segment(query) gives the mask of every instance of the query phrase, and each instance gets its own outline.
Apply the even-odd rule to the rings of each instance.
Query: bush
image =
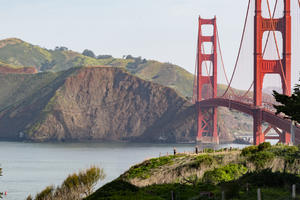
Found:
[[[241,155],[247,157],[248,157],[254,154],[258,151],[258,147],[256,146],[248,146],[250,147],[246,147],[242,150]]]
[[[49,199],[53,197],[54,190],[54,186],[49,186],[47,187],[42,191],[36,195],[35,200],[42,200]]]
[[[264,151],[259,151],[261,152],[257,152],[257,153],[252,155],[249,159],[255,166],[257,170],[260,170],[264,168],[266,164],[267,163],[274,159],[275,157],[275,156],[272,152]]]
[[[276,187],[281,188],[286,186],[290,188],[291,184],[297,184],[297,188],[299,184],[299,188],[300,186],[300,179],[297,175],[285,173],[278,172],[274,172],[273,173],[271,169],[265,169],[261,171],[258,171],[250,172],[244,175],[239,181],[241,184],[244,183],[249,183],[257,187]]]
[[[213,169],[215,170],[205,172],[203,177],[203,181],[207,183],[215,184],[219,184],[219,183],[231,181],[237,179],[247,172],[248,171],[246,167],[244,165],[238,164],[229,164],[222,167]]]
[[[258,151],[263,151],[271,148],[272,146],[269,142],[265,142],[258,145]]]
[[[41,192],[36,195],[35,200],[47,200],[66,199],[78,200],[88,196],[92,193],[95,185],[99,180],[103,180],[105,177],[104,170],[97,167],[93,166],[88,169],[81,171],[77,174],[75,173],[71,175],[68,176],[64,181],[60,187],[54,188],[54,186],[49,186],[46,188]],[[31,195],[26,198],[29,199],[27,200],[32,199]]]
[[[93,51],[86,49],[85,49],[82,54],[82,55],[94,58],[96,57]]]
[[[225,193],[226,200],[227,199],[233,199],[231,198],[239,197],[239,191],[241,190],[241,186],[238,182],[234,181],[232,182],[224,183],[221,188],[222,188],[222,189]]]
[[[214,160],[214,158],[212,156],[208,155],[202,155],[198,156],[194,159],[196,160],[192,162],[188,165],[192,168],[199,168],[201,164],[208,166],[211,166],[213,164]]]

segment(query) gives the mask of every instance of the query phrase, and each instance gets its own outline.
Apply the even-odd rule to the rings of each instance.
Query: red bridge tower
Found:
[[[255,10],[254,45],[254,106],[258,107],[262,106],[262,90],[264,75],[267,74],[279,74],[281,78],[283,94],[287,95],[291,95],[291,27],[290,4],[290,0],[284,0],[284,17],[277,19],[267,18],[263,18],[261,13],[262,11],[262,0],[255,0]],[[282,59],[274,60],[265,60],[263,57],[263,50],[262,45],[263,33],[267,31],[271,31],[271,34],[275,35],[273,31],[278,31],[282,33],[283,45]],[[266,131],[262,132],[262,116],[261,109],[257,109],[257,112],[254,113],[254,124],[253,122],[254,144],[257,145],[265,141],[265,136],[270,129],[275,127],[270,124]],[[281,131],[275,129],[279,134],[279,138],[280,142],[286,143],[290,143],[290,133],[284,132],[285,131],[279,132]],[[278,48],[276,43],[277,48],[277,52],[279,55]]]
[[[205,110],[200,108],[199,102],[206,98],[217,98],[217,34],[216,17],[212,19],[203,19],[199,16],[198,44],[197,53],[197,93],[196,91],[197,97],[196,101],[197,109],[197,141],[202,142],[219,143],[219,140],[217,128],[217,107],[207,108]],[[213,68],[212,75],[203,76],[203,69],[205,67],[205,61],[211,61]],[[204,36],[202,33],[202,25],[213,25],[213,36]],[[212,43],[212,53],[206,54],[203,50],[204,46],[203,42],[208,42]],[[203,94],[202,90],[204,85],[207,85],[209,89],[208,89],[206,94]],[[207,69],[208,71],[211,69]]]

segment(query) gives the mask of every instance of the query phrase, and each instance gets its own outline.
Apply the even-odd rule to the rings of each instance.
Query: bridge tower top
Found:
[[[212,89],[211,94],[212,94],[209,98],[215,98],[217,97],[217,33],[216,16],[212,19],[204,19],[199,16],[199,23],[198,38],[197,61],[197,102],[201,101],[202,99],[203,98],[207,98],[209,97],[203,97],[203,95],[202,94],[203,86],[207,84],[207,85],[211,86]],[[202,31],[202,27],[206,25],[212,25],[213,27],[213,35],[204,35]],[[212,43],[212,51],[207,53],[206,54],[204,47],[205,47],[204,43]],[[210,71],[209,67],[211,67],[208,63],[208,61],[210,62],[212,66],[212,75],[207,73],[211,72]],[[204,70],[206,70],[207,74],[208,75],[204,75]]]
[[[284,0],[284,17],[277,19],[273,19],[271,13],[269,12],[270,18],[262,18],[262,0],[255,0],[255,12],[254,43],[254,106],[262,106],[262,93],[263,81],[265,74],[279,74],[281,78],[282,88],[283,93],[287,95],[291,95],[291,27],[290,4],[290,0]],[[270,30],[270,34],[274,36],[277,50],[278,60],[267,60],[263,58],[263,33]],[[282,49],[282,56],[279,50],[277,41],[275,31],[281,32],[283,40]]]

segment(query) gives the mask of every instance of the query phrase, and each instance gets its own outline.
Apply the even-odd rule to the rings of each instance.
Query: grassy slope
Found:
[[[7,66],[16,68],[21,67],[34,67],[40,71],[53,71],[53,72],[65,70],[73,67],[82,66],[105,65],[109,66],[126,68],[129,72],[143,79],[155,82],[175,89],[180,94],[185,97],[192,97],[193,85],[194,76],[190,73],[179,66],[168,63],[161,63],[157,61],[150,60],[143,63],[137,63],[132,69],[132,65],[136,61],[132,59],[121,59],[115,58],[99,59],[91,58],[70,50],[65,51],[57,50],[50,50],[34,45],[28,43],[16,38],[5,39],[0,41],[0,64]],[[223,85],[219,85],[219,92],[221,93],[225,89]]]
[[[236,152],[241,154],[239,158],[229,164],[220,160],[220,153],[208,153],[200,155],[188,155],[172,156],[150,159],[138,165],[134,166],[119,178],[97,190],[94,194],[87,198],[88,200],[117,199],[170,199],[171,195],[171,191],[174,191],[176,198],[183,199],[207,199],[207,197],[200,197],[199,192],[210,192],[214,194],[214,199],[221,199],[221,192],[225,190],[226,199],[255,199],[257,188],[261,188],[263,199],[290,199],[291,195],[290,191],[292,183],[300,186],[299,168],[300,150],[298,147],[291,147],[279,145],[271,147],[268,145],[263,144],[258,147],[249,147],[240,152]],[[147,179],[151,178],[152,174],[161,171],[165,168],[169,168],[173,165],[178,165],[176,173],[180,176],[184,174],[183,170],[187,170],[186,165],[193,169],[196,167],[198,171],[205,170],[203,177],[190,176],[185,178],[186,182],[179,181],[177,178],[175,182],[165,184],[161,182],[154,184],[141,187],[137,187],[129,182],[136,177],[143,179]],[[285,163],[283,168],[277,168],[273,165],[276,160],[281,160]],[[234,152],[224,153],[227,157]],[[246,191],[248,185],[249,192]],[[171,177],[172,171],[169,171]]]
[[[67,51],[55,50],[50,50],[34,45],[25,42],[19,39],[15,38],[9,38],[11,39],[1,40],[0,43],[0,60],[8,64],[16,66],[27,66],[25,67],[33,66],[39,70],[44,71],[58,71],[65,70],[72,67],[94,65],[101,65],[122,66],[124,67],[131,60],[115,59],[114,58],[108,59],[97,59],[88,57],[76,52],[68,50]]]

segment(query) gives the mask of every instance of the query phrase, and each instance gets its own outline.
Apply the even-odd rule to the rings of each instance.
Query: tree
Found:
[[[276,114],[284,113],[286,116],[286,118],[293,120],[299,123],[300,123],[300,84],[296,84],[294,90],[293,94],[291,96],[283,95],[285,94],[280,94],[275,91],[273,91],[273,95],[275,98],[277,102],[281,103],[281,105],[274,105],[275,109],[277,110]]]
[[[94,58],[96,57],[93,51],[86,49],[85,49],[82,54],[82,55]]]

